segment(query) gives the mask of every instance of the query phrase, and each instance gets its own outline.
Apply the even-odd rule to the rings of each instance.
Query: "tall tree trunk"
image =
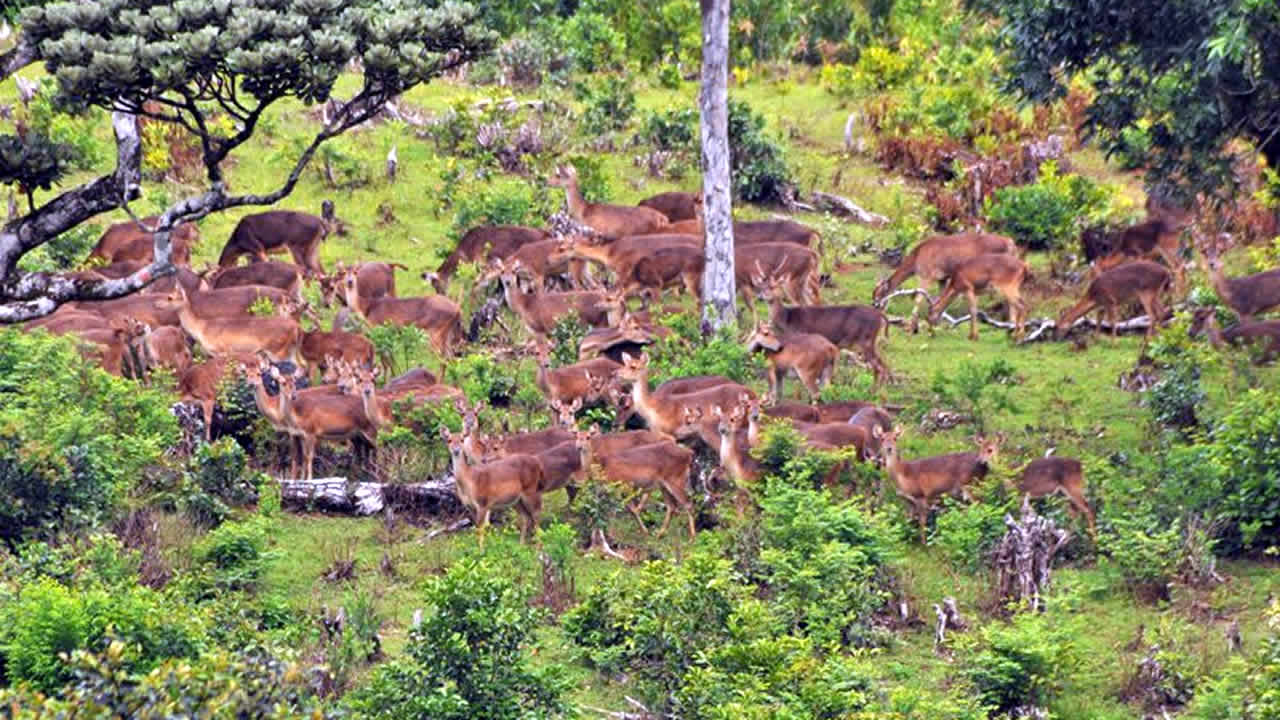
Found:
[[[701,0],[703,44],[700,103],[706,261],[702,285],[704,324],[716,329],[733,325],[736,317],[734,251],[730,182],[730,164],[727,128],[727,91],[730,0]]]

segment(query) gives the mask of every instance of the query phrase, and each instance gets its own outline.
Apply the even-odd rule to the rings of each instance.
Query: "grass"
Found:
[[[1006,473],[1055,446],[1059,454],[1098,458],[1120,449],[1140,451],[1151,446],[1153,433],[1137,396],[1117,389],[1117,376],[1133,367],[1142,343],[1139,337],[1089,338],[1087,350],[1056,341],[1017,346],[1005,334],[984,325],[977,343],[965,339],[966,327],[942,327],[932,335],[893,329],[882,351],[899,381],[875,392],[877,400],[907,407],[903,420],[912,424],[938,404],[932,386],[963,361],[985,366],[1000,359],[1015,369],[1014,408],[993,412],[986,422],[1009,435],[999,463]],[[1248,646],[1264,632],[1261,613],[1267,594],[1280,592],[1280,576],[1271,562],[1235,561],[1220,568],[1229,581],[1209,591],[1178,587],[1171,602],[1157,606],[1142,605],[1121,585],[1117,575],[1085,549],[1054,578],[1068,611],[1090,627],[1077,637],[1081,665],[1051,709],[1060,718],[1133,717],[1137,710],[1122,703],[1118,694],[1141,653],[1124,649],[1140,627],[1175,626],[1199,638],[1195,649],[1206,673],[1226,661],[1220,623],[1203,622],[1203,609],[1239,620]],[[869,249],[893,244],[898,223],[926,224],[922,190],[881,172],[867,155],[847,154],[842,143],[848,110],[821,89],[808,70],[796,69],[790,77],[756,79],[730,92],[764,114],[772,131],[784,135],[801,190],[820,189],[842,194],[894,221],[890,228],[874,230],[807,212],[797,218],[822,230],[827,248],[826,266],[847,265],[823,295],[826,302],[865,302],[883,269]],[[390,531],[381,521],[299,514],[282,516],[274,540],[277,551],[264,583],[268,591],[284,595],[295,608],[310,612],[340,603],[358,589],[371,593],[382,616],[385,647],[393,655],[401,650],[424,580],[478,549],[471,530],[428,540],[426,529],[406,525]],[[372,181],[355,189],[327,188],[315,163],[283,206],[316,212],[322,199],[332,198],[351,232],[331,237],[321,248],[322,263],[378,258],[406,263],[413,269],[397,278],[402,296],[429,292],[417,271],[434,268],[448,241],[454,213],[438,204],[449,159],[403,124],[379,123],[341,138],[336,148],[365,167]],[[884,681],[938,693],[955,682],[955,660],[934,652],[929,606],[950,594],[976,625],[1001,621],[985,612],[993,578],[954,569],[935,549],[910,542],[893,568],[903,590],[927,625],[906,630],[867,667]],[[269,113],[252,143],[238,154],[228,174],[234,192],[266,191],[281,181],[292,162],[292,149],[315,125],[297,103],[281,103]],[[601,676],[577,662],[571,640],[552,620],[539,629],[534,650],[542,661],[567,663],[578,686],[572,700],[587,705],[619,709],[628,684]],[[408,93],[406,105],[438,114],[461,102],[510,95],[529,101],[566,93],[478,89],[441,81]],[[691,187],[695,180],[661,181],[643,177],[624,148],[603,158],[616,202],[631,203],[655,192]],[[541,587],[537,559],[508,529],[490,535],[487,554],[530,588]],[[651,556],[678,557],[688,543],[675,528],[662,540],[645,537],[625,515],[614,526],[612,536],[623,546],[644,548]],[[912,429],[903,447],[908,458],[970,447],[972,427],[929,433]],[[204,218],[194,264],[213,261],[239,218],[259,208],[244,208]],[[638,113],[694,102],[694,83],[672,91],[641,78],[637,90]],[[1072,155],[1075,166],[1096,179],[1117,182],[1138,198],[1138,178],[1113,170],[1097,152],[1087,148]],[[619,562],[581,553],[570,568],[580,594],[620,567]],[[1220,410],[1240,381],[1224,366],[1206,369],[1207,417]],[[192,188],[153,182],[135,209],[141,214],[157,210]],[[1052,317],[1073,300],[1077,287],[1064,292],[1032,295],[1031,317]],[[356,559],[356,578],[334,584],[322,578],[334,559],[349,555]],[[549,499],[544,522],[573,520],[560,494]],[[393,145],[399,154],[400,174],[393,184],[381,175],[382,160]],[[866,384],[866,369],[843,366],[836,384]],[[1255,383],[1276,383],[1277,369],[1258,370]],[[738,208],[744,218],[769,216],[767,208]],[[522,377],[532,377],[532,360],[517,360]],[[355,78],[344,76],[336,94],[349,94]],[[396,570],[392,576],[379,571],[385,553]],[[909,312],[906,299],[888,308],[896,316]],[[117,212],[101,222],[125,219]],[[0,90],[12,97],[12,82]]]

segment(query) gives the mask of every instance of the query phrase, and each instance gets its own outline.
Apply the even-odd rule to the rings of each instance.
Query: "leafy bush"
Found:
[[[730,164],[735,198],[747,202],[781,202],[793,184],[791,172],[786,163],[784,149],[780,141],[767,135],[763,115],[754,112],[747,103],[730,99],[729,105],[728,130],[730,150]]]
[[[997,412],[1017,410],[1012,398],[1011,386],[1016,385],[1016,370],[1008,361],[998,358],[985,365],[966,360],[949,372],[939,371],[935,374],[931,388],[939,402],[971,417],[978,433],[984,432],[989,419]]]
[[[578,173],[580,191],[587,202],[607,202],[612,199],[612,192],[609,181],[608,174],[603,166],[603,155],[574,155],[568,159]]]
[[[551,353],[551,360],[553,365],[559,367],[577,362],[578,350],[582,339],[588,331],[588,327],[583,323],[577,312],[572,312],[560,318],[552,328],[549,337],[552,344]]]
[[[1196,413],[1197,408],[1203,404],[1207,396],[1200,383],[1200,368],[1194,364],[1183,359],[1164,370],[1160,378],[1143,398],[1143,404],[1150,411],[1155,422],[1163,426],[1184,430],[1195,427],[1200,423]]]
[[[1220,518],[1227,523],[1227,532],[1238,533],[1245,547],[1265,547],[1280,542],[1280,390],[1259,388],[1251,390],[1234,402],[1215,430],[1208,448],[1208,457],[1213,469],[1207,474],[1219,476]]]
[[[463,356],[449,365],[445,374],[445,382],[461,389],[472,402],[482,402],[497,406],[509,406],[517,385],[516,378],[510,367],[498,362],[491,353],[477,352]]]
[[[43,271],[48,272],[66,271],[78,266],[96,243],[102,232],[101,226],[95,224],[79,225],[67,231],[23,256],[19,264],[20,269],[29,272]]]
[[[635,111],[636,103],[634,91],[630,78],[624,74],[609,74],[593,80],[580,82],[575,87],[576,96],[586,105],[582,119],[582,130],[589,135],[598,135],[623,129]]]
[[[564,25],[561,34],[562,42],[575,67],[583,72],[592,73],[604,70],[620,70],[626,59],[626,38],[605,16],[595,12],[580,11],[572,16]]]
[[[241,446],[229,438],[222,438],[211,444],[202,444],[192,459],[190,477],[202,491],[230,505],[237,506],[249,505],[257,501],[263,477],[249,469],[247,455]]]
[[[534,87],[541,85],[552,63],[554,52],[545,36],[536,32],[523,32],[512,35],[497,51],[498,59],[508,82],[516,87]]]
[[[217,586],[230,589],[254,589],[260,580],[268,558],[267,539],[270,522],[258,516],[242,522],[224,524],[212,531],[199,542],[194,550],[195,557],[208,567]]]
[[[1175,579],[1183,554],[1183,531],[1181,517],[1169,523],[1156,523],[1150,515],[1140,514],[1131,515],[1117,514],[1111,517],[1109,531],[1101,535],[1099,541],[1100,549],[1108,555],[1108,562],[1119,569],[1124,579],[1135,592],[1150,599],[1159,599],[1167,597],[1169,583]]]
[[[125,644],[115,640],[99,654],[78,651],[71,657],[77,681],[62,697],[48,697],[29,688],[0,689],[0,707],[13,710],[12,720],[42,720],[55,717],[67,720],[86,720],[126,716],[133,720],[167,720],[174,717],[233,717],[263,720],[293,720],[300,717],[322,720],[337,716],[323,709],[307,683],[308,674],[297,665],[280,660],[259,648],[236,653],[216,651],[204,655],[196,662],[169,660],[145,675],[138,674],[129,666]]]
[[[991,502],[960,503],[949,497],[945,502],[947,511],[937,514],[936,529],[931,543],[940,548],[952,564],[960,568],[975,571],[985,564],[990,553],[1006,532],[1004,516],[1009,510],[1008,504]]]
[[[985,213],[993,228],[1010,235],[1022,246],[1032,250],[1048,250],[1063,247],[1077,238],[1084,227],[1108,218],[1114,210],[1110,206],[1111,191],[1080,175],[1060,175],[1054,162],[1046,162],[1041,168],[1037,183],[999,188],[987,202]]]
[[[449,235],[455,242],[468,230],[479,225],[513,224],[518,225],[541,225],[543,217],[549,214],[548,198],[544,195],[540,197],[528,183],[520,181],[499,181],[493,183],[469,188],[458,196],[453,222]]]
[[[696,146],[699,140],[699,114],[696,109],[689,107],[672,107],[660,112],[654,111],[646,116],[643,129],[637,133],[637,139],[651,144],[659,150],[676,151],[686,151]]]
[[[871,615],[888,599],[876,580],[891,547],[886,534],[849,501],[835,505],[826,493],[797,488],[777,481],[769,483],[762,501],[762,546],[760,555],[764,584],[774,595],[771,608],[794,633],[808,636],[817,648],[832,649],[847,645],[872,645]]]
[[[699,375],[723,375],[744,385],[759,375],[762,365],[760,357],[748,352],[727,327],[711,337],[703,338],[700,328],[700,318],[691,311],[665,316],[660,322],[673,331],[669,335],[660,338],[647,349],[651,364],[651,382],[655,385],[671,378]]]
[[[43,578],[23,587],[14,602],[0,610],[0,647],[9,680],[28,682],[45,692],[54,692],[71,678],[71,667],[58,655],[79,650],[95,650],[106,636],[111,636],[125,641],[124,662],[133,671],[146,671],[164,658],[193,657],[202,649],[203,628],[199,617],[185,608],[178,609],[154,591],[134,585],[110,589],[94,586],[72,589],[49,578]]]
[[[446,574],[429,582],[426,592],[427,608],[421,623],[410,631],[406,657],[377,667],[368,682],[345,699],[356,718],[447,719],[451,718],[510,719],[533,717],[558,717],[568,713],[562,697],[568,687],[558,666],[532,667],[522,646],[531,641],[537,618],[515,582],[483,562],[468,560],[452,566]]]
[[[1071,633],[1061,617],[1035,613],[1020,613],[1007,625],[998,623],[987,625],[978,633],[978,639],[969,650],[964,666],[966,675],[984,704],[998,713],[1009,713],[1019,707],[1032,706],[1042,707],[1056,693],[1064,678],[1070,677],[1076,662],[1076,654]]]

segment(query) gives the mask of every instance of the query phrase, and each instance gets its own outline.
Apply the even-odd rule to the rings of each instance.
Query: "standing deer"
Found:
[[[279,384],[283,416],[292,434],[297,435],[301,443],[302,457],[302,480],[309,483],[312,479],[316,446],[320,440],[337,441],[351,441],[357,450],[357,455],[368,455],[368,450],[377,444],[377,424],[366,414],[361,397],[346,395],[329,386],[299,390],[293,375],[279,373],[273,370],[273,375]]]
[[[1118,332],[1115,316],[1118,309],[1135,300],[1141,303],[1151,321],[1146,333],[1149,338],[1166,314],[1160,295],[1171,288],[1171,274],[1166,268],[1149,261],[1134,261],[1104,272],[1092,281],[1081,300],[1063,313],[1055,324],[1058,340],[1066,336],[1074,322],[1096,308],[1100,308],[1112,325],[1113,338]]]
[[[1213,347],[1224,350],[1228,345],[1262,343],[1261,353],[1255,357],[1257,364],[1267,363],[1280,356],[1280,320],[1257,322],[1241,322],[1223,331],[1218,325],[1215,308],[1202,308],[1195,313],[1189,332],[1193,336],[1205,331]]]
[[[1047,456],[1031,461],[1022,469],[1018,482],[1018,488],[1024,494],[1034,498],[1041,498],[1056,494],[1060,494],[1068,500],[1071,513],[1078,517],[1082,515],[1086,518],[1090,535],[1096,539],[1095,514],[1085,499],[1083,471],[1081,462],[1077,459],[1051,456]]]
[[[967,484],[985,477],[998,453],[999,439],[977,438],[979,452],[953,453],[910,461],[901,460],[897,443],[904,431],[899,427],[885,433],[877,427],[872,430],[872,437],[879,441],[882,462],[899,495],[911,503],[919,525],[921,544],[926,543],[926,529],[929,513],[935,501],[946,494],[969,499]]]
[[[794,371],[800,379],[808,393],[810,402],[816,402],[821,386],[829,382],[839,356],[839,349],[829,340],[819,334],[789,332],[776,334],[767,323],[760,323],[745,342],[748,352],[764,351],[768,368],[769,391],[768,402],[775,403],[781,398],[785,376],[788,371]]]
[[[1280,267],[1251,275],[1238,277],[1225,277],[1217,244],[1201,244],[1200,248],[1205,260],[1206,267],[1211,283],[1222,301],[1236,313],[1242,322],[1252,322],[1253,316],[1280,306]]]
[[[809,333],[821,335],[841,349],[855,349],[873,370],[876,385],[889,379],[891,374],[876,347],[882,331],[887,336],[888,322],[884,313],[870,306],[856,305],[820,305],[787,307],[782,304],[781,280],[774,278],[765,283],[764,296],[769,303],[769,319],[772,326],[782,332]]]
[[[1017,255],[1017,247],[1013,240],[1005,236],[976,232],[934,236],[918,244],[902,261],[889,277],[877,283],[873,291],[873,304],[880,305],[888,295],[914,273],[919,279],[919,288],[922,292],[930,283],[941,283],[953,274],[960,264],[979,255],[998,253]],[[917,332],[919,311],[924,299],[921,293],[917,293],[910,324],[911,332]]]
[[[646,354],[634,359],[628,354],[623,354],[622,367],[616,372],[619,378],[632,383],[632,403],[635,410],[646,422],[652,430],[673,436],[683,423],[682,410],[689,407],[700,408],[709,415],[713,406],[732,406],[749,399],[755,399],[755,394],[746,387],[736,383],[719,384],[705,389],[681,394],[673,394],[663,397],[655,394],[648,389],[648,358]]]
[[[385,296],[370,299],[360,296],[356,273],[348,270],[342,279],[346,304],[371,325],[378,325],[386,323],[415,326],[425,331],[444,362],[464,339],[460,307],[451,300],[439,295],[422,297],[404,298]]]
[[[703,202],[703,195],[701,190],[694,192],[674,191],[657,194],[640,201],[637,205],[655,210],[665,215],[671,223],[696,219]]]
[[[957,293],[963,292],[968,300],[970,319],[970,339],[976,341],[978,337],[978,320],[977,293],[989,287],[994,287],[1005,297],[1009,311],[1009,321],[1014,327],[1013,332],[1015,339],[1023,334],[1027,306],[1021,295],[1021,287],[1029,272],[1028,266],[1015,255],[1001,253],[980,255],[961,263],[947,279],[942,293],[930,309],[928,320],[931,326],[936,324],[939,317]]]
[[[484,546],[484,535],[493,509],[514,505],[524,521],[521,530],[521,540],[527,542],[537,524],[542,504],[539,488],[544,484],[543,466],[536,457],[528,454],[515,454],[489,463],[473,464],[464,446],[465,438],[442,427],[441,434],[448,446],[459,497],[474,513],[480,547]]]
[[[640,235],[659,232],[671,222],[663,213],[648,207],[587,203],[581,194],[576,169],[570,165],[560,165],[548,181],[548,185],[564,188],[566,195],[566,202],[570,216],[577,221],[589,226],[605,237],[616,239],[632,235]]]
[[[180,304],[178,314],[182,329],[211,354],[232,353],[254,353],[264,350],[273,360],[289,360],[298,364],[302,332],[297,322],[287,317],[259,317],[242,314],[221,314],[206,316],[197,312],[184,288],[180,285],[175,288],[176,298]],[[214,312],[219,308],[211,307]]]
[[[336,220],[332,202],[327,200],[322,203],[322,217],[296,211],[274,210],[245,216],[237,224],[220,255],[218,265],[222,267],[233,267],[241,256],[248,256],[257,261],[266,261],[268,253],[289,252],[296,264],[306,269],[309,274],[315,276],[324,275],[324,270],[319,260],[319,246],[328,235]]]
[[[105,265],[127,262],[150,264],[154,259],[154,234],[151,230],[161,219],[157,216],[149,216],[138,222],[130,220],[111,225],[101,237],[88,256],[89,260],[101,259]],[[199,231],[193,223],[185,222],[170,230],[170,261],[176,265],[189,265],[191,248],[200,241]]]
[[[436,271],[424,273],[423,278],[431,282],[437,293],[446,295],[448,285],[458,266],[464,262],[490,263],[494,260],[504,260],[526,245],[553,239],[547,230],[522,226],[498,225],[494,226],[478,226],[467,231]]]

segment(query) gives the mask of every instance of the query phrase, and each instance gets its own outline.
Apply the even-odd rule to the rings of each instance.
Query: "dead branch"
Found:
[[[1019,520],[1009,515],[1004,516],[1008,530],[992,554],[998,574],[998,593],[1003,600],[1025,603],[1032,610],[1041,610],[1041,598],[1050,585],[1054,555],[1070,540],[1070,533],[1056,526],[1053,521],[1037,514],[1030,504],[1029,497],[1024,496]]]
[[[819,191],[812,191],[811,196],[812,201],[818,209],[830,212],[838,216],[848,218],[860,223],[874,227],[883,227],[889,224],[889,219],[885,216],[865,210],[845,197]]]
[[[427,534],[426,540],[430,540],[441,535],[454,533],[471,525],[473,520],[469,517],[464,517],[448,525],[436,529]]]

